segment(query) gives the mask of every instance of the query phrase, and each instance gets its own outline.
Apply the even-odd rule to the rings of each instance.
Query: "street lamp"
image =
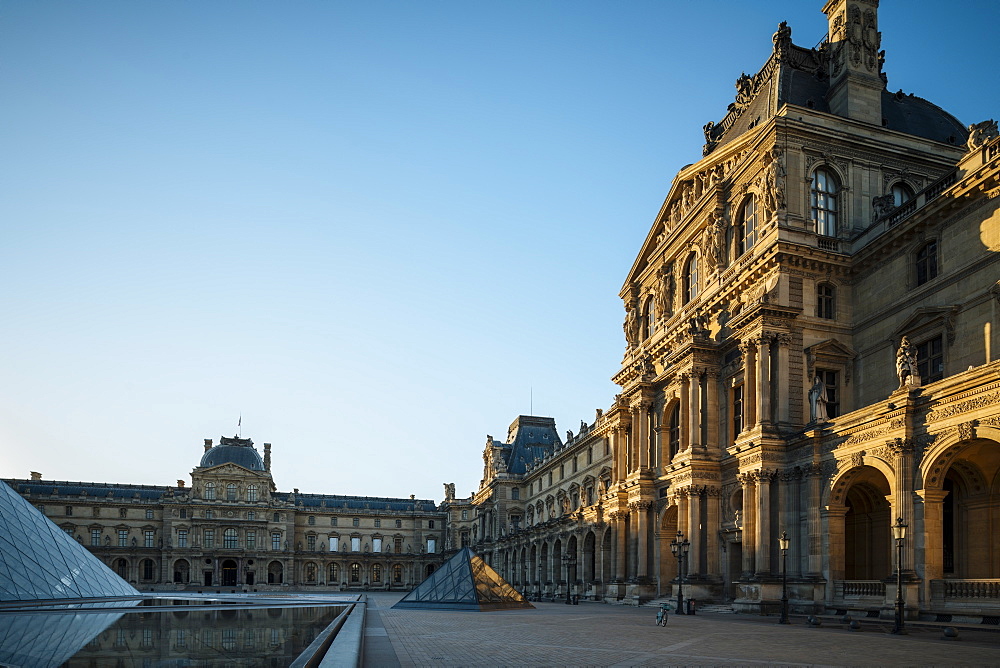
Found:
[[[895,605],[895,623],[891,633],[896,634],[905,634],[904,609],[904,602],[902,588],[902,567],[903,545],[905,541],[907,525],[902,518],[898,518],[896,522],[892,527],[892,532],[896,545],[896,564],[897,586]]]
[[[678,531],[675,540],[670,543],[671,551],[678,560],[678,583],[677,606],[676,614],[681,615],[686,614],[683,610],[683,591],[684,561],[690,546],[689,540],[684,539],[682,532]]]
[[[574,554],[565,554],[562,558],[566,567],[566,597],[565,604],[570,605],[572,604],[571,593],[572,569],[576,564],[576,559]]]
[[[779,620],[779,624],[790,624],[789,615],[789,608],[787,592],[787,554],[790,542],[786,531],[782,531],[779,541],[779,545],[782,557],[782,581],[781,616]]]

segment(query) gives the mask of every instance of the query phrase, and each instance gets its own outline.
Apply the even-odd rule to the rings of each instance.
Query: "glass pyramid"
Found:
[[[13,601],[120,596],[139,596],[138,592],[77,542],[49,520],[5,483],[0,481],[0,601]]]
[[[465,547],[396,604],[394,608],[455,609],[470,610],[494,610],[524,608],[534,608],[530,603],[469,548]]]

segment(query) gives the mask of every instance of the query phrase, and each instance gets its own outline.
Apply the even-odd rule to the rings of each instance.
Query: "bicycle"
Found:
[[[669,604],[661,603],[658,611],[656,615],[656,624],[659,626],[666,626],[668,622],[669,616],[669,611],[671,610],[671,606]]]

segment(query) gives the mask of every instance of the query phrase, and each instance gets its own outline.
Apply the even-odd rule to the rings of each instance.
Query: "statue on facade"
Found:
[[[827,408],[828,398],[825,384],[821,377],[817,375],[808,394],[810,409],[810,423],[822,423],[828,420]]]
[[[779,59],[787,58],[792,43],[791,38],[792,31],[786,21],[782,21],[778,26],[777,30],[772,37],[774,48],[774,53],[778,55]]]
[[[628,310],[623,326],[625,336],[629,349],[638,345],[639,339],[639,324],[635,307],[626,307]]]
[[[454,500],[456,492],[455,491],[455,483],[444,483],[445,493],[445,500]]]
[[[900,383],[899,390],[907,386],[916,387],[920,386],[920,377],[917,367],[916,350],[910,343],[907,337],[903,336],[900,342],[896,357],[896,368]]]
[[[998,122],[995,120],[987,120],[976,124],[973,124],[968,127],[969,137],[967,144],[967,150],[971,152],[980,148],[991,140],[991,139],[1000,135],[1000,130],[998,130]]]
[[[574,434],[572,430],[567,430],[566,433],[566,442],[568,443],[572,441],[574,437]]]
[[[872,200],[873,214],[873,222],[878,220],[884,216],[895,208],[895,199],[893,193],[889,193],[884,195],[875,197]]]
[[[709,214],[709,221],[704,233],[703,242],[703,251],[707,257],[714,261],[716,266],[724,264],[724,257],[725,231],[719,216],[714,211]]]

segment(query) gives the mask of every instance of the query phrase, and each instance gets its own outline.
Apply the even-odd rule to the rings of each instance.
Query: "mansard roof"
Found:
[[[80,496],[102,498],[131,499],[139,499],[149,501],[158,500],[172,490],[172,488],[164,486],[85,482],[52,481],[48,480],[28,480],[8,479],[4,481],[21,494],[29,493],[41,496]]]
[[[562,442],[556,430],[555,420],[550,417],[529,416],[521,415],[512,422],[508,430],[507,442],[499,445],[508,472],[512,474],[525,474],[528,464],[544,458],[555,450],[562,447]]]
[[[437,510],[437,506],[433,500],[336,495],[293,493],[271,494],[274,498],[306,507],[323,508],[331,510],[341,510],[378,511],[383,510],[397,512],[433,512]]]
[[[751,76],[744,73],[736,82],[737,94],[721,121],[709,123],[704,129],[706,138],[704,156],[731,142],[775,115],[786,104],[804,107],[831,114],[827,101],[830,84],[828,73],[829,54],[826,40],[817,48],[804,48],[791,43],[791,29],[783,22],[773,37],[774,51],[758,72]],[[960,147],[967,141],[968,131],[954,116],[924,99],[901,91],[893,94],[884,89],[882,96],[883,125],[888,129]]]

